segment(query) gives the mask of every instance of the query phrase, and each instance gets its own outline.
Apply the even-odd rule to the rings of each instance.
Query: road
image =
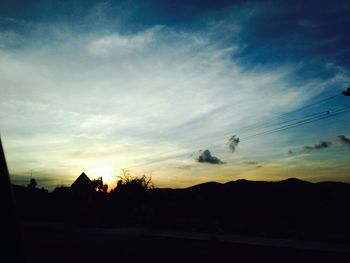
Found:
[[[343,246],[333,246],[336,251],[325,251],[321,249],[300,248],[291,246],[278,245],[279,241],[267,243],[261,239],[256,239],[244,237],[227,238],[222,241],[208,238],[208,235],[198,234],[178,234],[155,231],[143,231],[136,229],[86,229],[63,225],[29,224],[22,224],[23,248],[28,262],[118,262],[309,262],[350,262],[350,255]]]

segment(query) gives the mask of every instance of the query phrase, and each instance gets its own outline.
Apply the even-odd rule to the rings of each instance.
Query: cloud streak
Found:
[[[318,143],[311,146],[304,146],[302,150],[300,150],[300,153],[305,153],[309,152],[316,151],[328,148],[335,145],[334,143],[339,143],[343,145],[350,145],[350,138],[349,138],[344,135],[338,135],[336,139],[333,141],[321,141]],[[289,155],[292,155],[296,153],[295,150],[289,149],[288,152]]]
[[[321,141],[321,142],[312,146],[304,146],[303,150],[301,151],[304,152],[308,152],[318,150],[324,149],[329,147],[333,144],[332,143],[331,141]]]
[[[206,145],[218,155],[226,159],[227,146],[222,134],[232,134],[232,128],[270,119],[277,114],[295,109],[326,89],[326,81],[314,79],[293,83],[294,65],[278,64],[278,67],[251,67],[247,71],[239,57],[242,46],[236,40],[228,44],[217,41],[218,31],[222,26],[231,24],[224,21],[219,25],[189,31],[169,26],[145,26],[130,30],[118,30],[125,25],[109,25],[108,31],[96,28],[80,31],[63,25],[37,24],[33,20],[25,31],[33,30],[32,34],[10,31],[0,32],[0,79],[2,84],[0,88],[0,122],[12,171],[18,173],[30,169],[34,166],[48,174],[53,167],[63,167],[59,172],[62,176],[74,173],[89,164],[86,160],[98,159],[101,165],[109,165],[119,169],[139,164],[148,169],[156,169],[165,163],[167,168],[180,162],[193,161],[188,153]],[[201,156],[204,162],[219,164],[223,162],[208,151]],[[229,140],[229,148],[237,157],[238,136],[232,136]],[[233,39],[238,39],[242,28],[237,23],[238,30],[229,31]],[[333,81],[332,86],[346,80],[338,77],[339,81]]]
[[[256,165],[260,163],[256,161],[255,161],[246,161],[243,163],[251,165]]]

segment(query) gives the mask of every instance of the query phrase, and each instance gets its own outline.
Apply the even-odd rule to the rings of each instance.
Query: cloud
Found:
[[[203,145],[218,146],[214,151],[221,156],[227,146],[219,139],[224,134],[234,134],[232,128],[270,119],[277,114],[298,108],[328,88],[327,81],[315,79],[294,83],[294,68],[281,64],[276,67],[256,67],[244,68],[239,58],[239,43],[223,44],[215,38],[207,38],[213,33],[211,27],[188,31],[165,26],[154,26],[128,30],[111,29],[107,30],[76,31],[72,28],[51,25],[43,28],[39,25],[32,25],[36,32],[46,32],[30,39],[30,34],[2,32],[0,38],[6,45],[0,45],[0,118],[2,133],[7,150],[11,170],[18,172],[27,170],[34,165],[48,174],[52,173],[52,167],[64,167],[57,173],[64,177],[85,167],[95,158],[117,169],[141,164],[143,168],[177,165],[176,160],[190,160],[189,153]],[[238,136],[232,136],[229,141],[230,150],[234,153],[239,142]],[[201,160],[222,163],[219,158],[202,153]],[[333,86],[347,79],[332,81]],[[16,50],[8,48],[16,43]],[[57,41],[57,33],[62,37]],[[263,91],[264,96],[256,96]]]
[[[321,141],[321,142],[312,146],[304,146],[304,147],[302,151],[303,152],[307,152],[311,151],[324,149],[329,147],[333,144],[332,143],[331,141]]]
[[[14,47],[12,46],[17,46],[23,43],[23,39],[21,35],[13,31],[7,31],[1,32],[0,30],[0,49]]]
[[[87,51],[93,55],[105,57],[109,57],[125,56],[130,56],[131,53],[147,49],[152,42],[158,40],[155,39],[156,35],[162,28],[161,26],[155,26],[144,31],[129,35],[124,35],[117,32],[103,36],[90,42],[87,47]]]
[[[263,166],[257,161],[247,161],[243,162],[243,163],[254,166],[256,168],[262,168]]]
[[[297,25],[302,27],[305,28],[312,29],[317,27],[320,26],[320,22],[316,21],[314,21],[306,19],[302,19],[302,20],[297,21]]]
[[[192,165],[182,165],[175,167],[178,169],[184,170],[188,170],[192,168]]]
[[[248,165],[253,166],[256,168],[262,168],[262,165],[257,161],[244,161],[243,163]]]
[[[254,161],[246,161],[243,163],[247,164],[252,165],[256,165],[260,162]]]
[[[300,151],[300,153],[304,153],[312,151],[319,150],[331,147],[333,144],[333,142],[331,141],[321,141],[320,143],[310,146],[304,146]],[[350,138],[349,138],[344,135],[338,135],[335,141],[341,143],[339,144],[350,145]],[[296,151],[290,149],[288,152],[289,155],[293,155],[296,154]]]
[[[210,151],[207,149],[208,150],[201,151],[201,153],[197,159],[197,161],[202,163],[204,162],[214,164],[225,164],[220,159],[216,157],[211,155]]]
[[[233,135],[233,136],[229,138],[228,142],[229,146],[229,149],[232,151],[230,152],[234,152],[237,146],[240,141],[238,137],[235,135]]]
[[[350,145],[350,138],[349,138],[344,135],[340,135],[338,136],[337,137],[337,141],[341,143],[341,144]]]

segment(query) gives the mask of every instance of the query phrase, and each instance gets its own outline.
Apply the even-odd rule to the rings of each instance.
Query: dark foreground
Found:
[[[210,240],[204,238],[178,237],[154,234],[125,229],[123,231],[76,228],[62,225],[23,224],[22,229],[23,241],[25,254],[28,262],[152,262],[311,262],[350,262],[350,254],[345,251],[324,251],[309,249],[288,248],[276,246],[244,244],[233,242],[219,241],[214,239]]]
[[[60,187],[51,192],[33,187],[13,186],[16,205],[20,220],[36,222],[71,224],[82,227],[103,228],[116,228],[135,227],[168,229],[175,232],[181,231],[190,232],[219,232],[223,234],[306,240],[315,240],[324,242],[345,243],[350,243],[350,184],[346,183],[331,182],[313,183],[291,178],[283,181],[273,182],[238,180],[223,184],[212,182],[202,184],[183,189],[164,189],[160,188],[150,189],[136,185],[118,187],[110,193],[98,192],[94,190],[78,191],[70,187]]]

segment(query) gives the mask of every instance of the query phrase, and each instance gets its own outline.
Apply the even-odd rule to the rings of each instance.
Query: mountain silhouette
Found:
[[[34,190],[19,186],[13,186],[16,199],[22,220],[35,220],[53,222],[63,222],[81,226],[96,227],[111,227],[140,226],[152,228],[162,228],[177,231],[204,231],[261,236],[350,242],[350,212],[349,208],[350,198],[350,183],[328,182],[313,183],[294,178],[278,181],[251,181],[242,179],[225,183],[211,182],[199,184],[186,188],[171,189],[167,188],[144,189],[143,191],[133,191],[127,188],[109,193],[89,191],[82,194],[75,189],[88,189],[91,181],[84,173],[73,183],[71,188],[58,188],[53,192],[49,193],[40,189]]]

